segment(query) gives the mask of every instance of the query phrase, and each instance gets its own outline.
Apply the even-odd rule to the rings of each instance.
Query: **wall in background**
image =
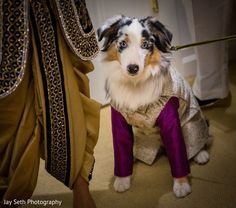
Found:
[[[230,41],[229,44],[229,60],[232,61],[236,61],[236,40],[232,40],[234,41]],[[234,1],[233,4],[233,9],[231,21],[231,34],[232,34],[236,35],[236,22],[235,24],[236,20],[236,1]]]

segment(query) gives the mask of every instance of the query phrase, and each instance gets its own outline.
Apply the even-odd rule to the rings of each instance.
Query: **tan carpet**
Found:
[[[211,124],[211,131],[214,136],[214,141],[210,150],[211,154],[211,158],[208,164],[201,166],[191,163],[192,181],[192,193],[184,199],[176,199],[172,192],[172,180],[168,163],[167,158],[161,157],[153,166],[148,166],[140,162],[136,162],[134,166],[134,174],[131,189],[124,193],[116,193],[113,189],[112,184],[113,180],[113,153],[110,118],[110,111],[109,107],[103,108],[101,112],[101,118],[100,137],[95,151],[96,161],[93,178],[90,188],[98,208],[193,208],[236,208],[236,63],[231,64],[230,76],[232,97],[232,105],[228,108],[214,108],[204,111]],[[61,184],[47,174],[44,169],[44,165],[42,160],[38,182],[33,199],[48,200],[58,200],[62,202],[61,208],[68,208],[72,207],[72,198],[71,191],[66,188]],[[28,205],[24,207],[44,207],[42,206],[33,206]],[[52,207],[48,205],[45,207]]]

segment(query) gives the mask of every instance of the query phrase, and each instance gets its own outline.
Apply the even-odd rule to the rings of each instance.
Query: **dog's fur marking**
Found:
[[[150,69],[151,68],[153,68],[159,64],[161,60],[161,56],[159,51],[155,48],[152,53],[146,56],[145,61],[145,66],[148,67],[146,66],[151,65]]]
[[[119,61],[119,55],[117,49],[117,47],[115,43],[113,43],[110,47],[106,54],[107,55],[105,55],[103,60],[108,62],[115,61]]]

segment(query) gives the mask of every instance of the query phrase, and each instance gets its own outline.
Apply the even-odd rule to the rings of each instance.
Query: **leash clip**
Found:
[[[170,49],[172,51],[177,51],[178,50],[177,46],[171,46]]]

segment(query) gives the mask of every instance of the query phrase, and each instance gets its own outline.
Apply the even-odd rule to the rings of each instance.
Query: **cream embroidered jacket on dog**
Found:
[[[189,159],[196,155],[204,146],[208,141],[209,136],[207,124],[203,116],[196,100],[188,84],[181,76],[176,70],[170,67],[166,76],[166,78],[163,91],[160,96],[158,100],[148,105],[139,107],[137,110],[133,111],[129,109],[119,108],[113,103],[111,97],[111,103],[114,108],[121,113],[126,120],[128,124],[132,125],[134,133],[134,153],[136,158],[148,164],[152,164],[156,156],[159,149],[161,140],[160,139],[159,129],[156,125],[156,121],[160,113],[168,101],[171,97],[175,97],[179,98],[179,102],[180,106],[178,111],[186,147],[187,153]]]

